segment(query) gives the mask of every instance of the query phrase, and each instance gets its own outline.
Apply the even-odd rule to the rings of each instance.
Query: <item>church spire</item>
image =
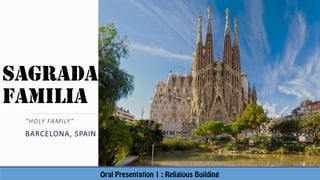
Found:
[[[224,49],[223,60],[225,65],[231,67],[232,67],[232,49],[231,42],[230,31],[229,18],[229,14],[230,10],[227,8],[225,9],[226,15],[226,21],[225,28],[224,45]],[[230,79],[229,75],[227,78],[228,82]]]
[[[238,19],[236,18],[234,18],[234,37],[233,50],[233,54],[232,65],[233,69],[240,73],[241,73],[241,68],[240,57],[240,53],[238,38]],[[239,78],[238,76],[239,80],[237,81],[240,81],[240,76]]]
[[[236,18],[234,18],[234,46],[238,46],[238,27],[237,22],[238,24],[238,19]]]
[[[208,23],[207,30],[207,34],[212,33],[212,29],[211,25],[212,15],[211,16],[212,12],[212,8],[210,7],[209,6],[207,10],[208,12]]]
[[[257,103],[257,96],[256,89],[255,85],[254,85],[252,93],[252,103],[255,104]]]
[[[197,37],[196,48],[194,56],[194,66],[193,70],[196,72],[200,69],[202,68],[203,64],[202,59],[203,55],[202,54],[203,50],[202,37],[202,16],[199,16],[198,19],[198,33]]]
[[[230,9],[226,8],[225,10],[226,14],[226,18],[225,31],[225,36],[230,35],[230,30],[229,19],[229,15]]]
[[[198,19],[198,29],[197,44],[201,43],[200,44],[202,45],[202,16],[199,16]]]
[[[213,64],[213,45],[212,28],[211,22],[212,20],[212,15],[211,17],[212,12],[212,8],[210,7],[206,10],[208,10],[208,21],[207,30],[205,46],[205,65],[212,64]]]

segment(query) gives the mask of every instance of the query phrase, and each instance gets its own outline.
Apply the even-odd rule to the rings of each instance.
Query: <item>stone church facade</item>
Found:
[[[255,88],[251,89],[248,84],[246,75],[241,71],[240,50],[238,40],[238,29],[237,18],[234,19],[233,30],[233,44],[231,38],[229,18],[229,9],[225,9],[226,15],[226,19],[223,50],[223,56],[218,55],[215,59],[212,32],[212,25],[211,8],[208,8],[208,19],[207,30],[204,44],[202,41],[202,16],[198,17],[198,32],[193,61],[193,69],[192,74],[181,75],[179,70],[175,76],[170,72],[166,81],[161,82],[156,85],[154,97],[152,98],[149,118],[162,124],[164,133],[166,137],[185,137],[192,136],[192,131],[204,123],[211,121],[221,121],[225,123],[236,121],[236,116],[242,113],[248,103],[256,103],[257,97]]]

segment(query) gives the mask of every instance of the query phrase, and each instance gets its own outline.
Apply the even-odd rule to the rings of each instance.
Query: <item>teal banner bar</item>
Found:
[[[210,180],[214,179],[221,180],[235,180],[239,179],[252,180],[267,180],[288,179],[292,180],[315,179],[320,179],[320,167],[310,167],[306,168],[298,167],[273,167],[271,168],[267,167],[263,168],[247,167],[240,167],[235,168],[231,167],[159,167],[123,167],[119,168],[113,167],[40,167],[4,167],[0,169],[0,180],[45,180],[67,180],[71,179],[80,180],[115,180],[126,179],[139,180],[143,179],[150,180],[156,179],[161,180],[180,180],[187,179]]]

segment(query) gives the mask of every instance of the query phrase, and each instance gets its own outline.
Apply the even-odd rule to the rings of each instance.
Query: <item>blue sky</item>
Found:
[[[246,73],[251,84],[256,86],[258,97],[258,103],[264,107],[270,117],[290,114],[292,109],[296,107],[304,100],[308,98],[314,101],[320,99],[320,10],[320,1],[314,0],[303,1],[295,0],[271,0],[265,1],[255,0],[130,0],[99,0],[99,26],[108,23],[114,23],[120,35],[128,38],[130,42],[129,49],[129,58],[122,61],[121,67],[135,76],[134,84],[135,89],[131,96],[118,102],[119,106],[129,109],[139,119],[141,115],[142,108],[144,108],[144,118],[148,118],[150,102],[154,92],[154,86],[159,81],[165,80],[170,70],[175,73],[179,70],[184,73],[191,72],[192,64],[192,54],[194,53],[197,33],[198,15],[204,16],[203,25],[203,33],[206,34],[207,10],[209,6],[213,8],[212,21],[213,29],[214,55],[215,61],[218,55],[223,53],[223,41],[225,21],[225,8],[231,9],[230,18],[238,17],[238,29],[240,47],[242,71]],[[233,30],[233,23],[230,24]]]

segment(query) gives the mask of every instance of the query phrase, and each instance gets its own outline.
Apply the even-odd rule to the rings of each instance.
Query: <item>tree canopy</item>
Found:
[[[132,141],[128,128],[120,119],[111,117],[116,103],[120,98],[127,97],[133,90],[133,76],[128,74],[124,69],[120,69],[120,60],[128,57],[128,41],[126,37],[120,37],[117,32],[113,24],[108,24],[105,26],[99,26],[99,33],[98,51],[99,59],[99,165],[115,165],[118,163],[128,154]]]
[[[208,122],[203,124],[197,128],[194,132],[195,136],[199,136],[197,137],[204,136],[208,136],[213,137],[221,134],[223,131],[224,124],[222,122],[218,121],[211,121],[213,122]]]
[[[99,164],[102,165],[113,166],[118,164],[127,156],[130,151],[130,150],[133,140],[130,134],[129,129],[123,120],[122,120],[117,117],[111,117],[104,121],[104,126],[101,128],[99,128]]]
[[[263,122],[266,122],[267,118],[262,107],[262,106],[257,105],[252,103],[249,103],[246,107],[242,114],[237,117],[237,123],[244,129],[255,129],[259,127]]]
[[[149,150],[148,149],[152,144],[160,142],[163,138],[162,131],[160,130],[160,126],[157,122],[150,120],[139,120],[134,123],[135,124],[130,125],[130,132],[133,139],[132,153],[136,154],[137,155],[141,155],[145,152]]]
[[[227,124],[224,126],[224,132],[230,135],[235,138],[236,138],[239,133],[241,133],[241,129],[240,125],[236,122],[231,123]]]
[[[105,26],[99,26],[99,45],[98,49],[99,59],[99,108],[100,112],[112,113],[113,108],[116,102],[121,98],[126,97],[131,94],[134,88],[133,83],[133,76],[128,74],[124,69],[120,69],[120,60],[128,57],[128,41],[126,37],[120,37],[117,32],[113,24],[108,24]]]
[[[300,125],[301,129],[309,134],[314,143],[314,144],[318,144],[320,131],[320,113],[315,113],[317,114],[308,114],[304,116],[301,117],[301,120]]]
[[[287,136],[292,136],[300,131],[299,125],[300,121],[297,119],[293,119],[291,120],[286,120],[276,124],[273,125],[269,128],[273,131],[277,131],[281,133],[282,135]]]

